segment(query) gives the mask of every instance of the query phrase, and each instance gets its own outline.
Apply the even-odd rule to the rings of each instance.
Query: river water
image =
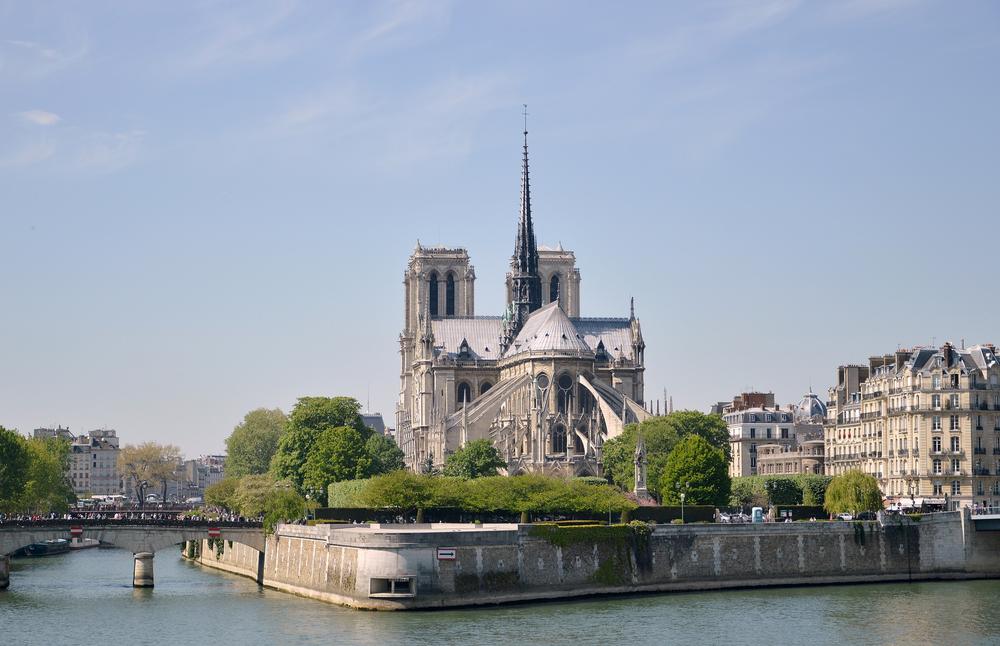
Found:
[[[439,644],[444,645],[517,644],[809,644],[1000,644],[1000,581],[942,582],[660,594],[463,610],[404,613],[379,613],[349,610],[259,587],[252,580],[189,564],[173,552],[160,552],[155,559],[155,590],[131,588],[132,556],[126,551],[93,549],[52,557],[14,560],[10,589],[0,593],[0,641],[1,645],[122,644],[237,644],[241,646],[295,644]]]

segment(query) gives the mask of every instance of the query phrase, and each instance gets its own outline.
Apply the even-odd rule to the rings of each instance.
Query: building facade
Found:
[[[471,440],[490,439],[507,462],[507,474],[537,471],[574,475],[600,475],[602,442],[620,433],[624,424],[648,417],[643,407],[644,342],[634,308],[628,318],[580,318],[580,276],[574,253],[561,247],[547,248],[536,245],[531,210],[526,131],[522,164],[520,212],[514,252],[506,278],[507,308],[501,316],[477,316],[475,312],[475,272],[466,249],[416,246],[404,275],[404,328],[399,338],[401,359],[400,392],[396,415],[396,438],[409,468],[416,470],[440,469],[446,457]]]
[[[869,365],[851,365],[839,367],[837,385],[830,389],[824,437],[829,472],[836,475],[853,469],[876,476],[889,506],[940,505],[955,508],[975,504],[1000,506],[1000,369],[993,345],[977,345],[964,350],[947,343],[939,348],[922,347],[869,358]]]
[[[119,441],[115,430],[102,429],[92,431],[87,434],[76,437],[71,445],[69,476],[74,492],[78,495],[117,495],[121,493],[121,480],[118,469]]]
[[[822,449],[823,423],[827,408],[813,392],[807,393],[798,404],[782,408],[775,403],[773,393],[752,392],[739,394],[729,403],[720,407],[729,431],[731,452],[729,470],[731,478],[772,473],[779,469],[783,471],[795,465],[796,473],[823,473],[824,459],[816,459],[816,446],[812,442],[819,441]],[[760,462],[764,457],[760,450],[766,446],[768,470],[762,469]],[[713,406],[714,411],[721,403]]]

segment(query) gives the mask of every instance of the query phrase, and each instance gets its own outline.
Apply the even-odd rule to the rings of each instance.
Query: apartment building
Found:
[[[889,506],[946,506],[953,509],[974,504],[1000,506],[1000,369],[993,345],[979,345],[964,349],[946,343],[939,348],[921,347],[869,358],[868,365],[846,365],[838,368],[837,384],[830,389],[824,438],[828,473],[835,475],[854,469],[876,476]]]

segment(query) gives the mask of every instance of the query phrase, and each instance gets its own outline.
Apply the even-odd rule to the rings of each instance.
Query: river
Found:
[[[10,589],[0,593],[0,645],[123,644],[236,644],[240,646],[292,644],[434,645],[516,644],[809,644],[1000,644],[1000,581],[939,582],[661,594],[475,609],[406,613],[379,613],[349,610],[259,587],[249,579],[202,568],[164,550],[155,558],[155,590],[131,588],[132,556],[126,551],[93,549],[52,557],[14,560]]]

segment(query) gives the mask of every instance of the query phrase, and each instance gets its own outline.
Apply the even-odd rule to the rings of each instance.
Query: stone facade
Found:
[[[538,471],[568,475],[599,475],[602,443],[620,432],[623,425],[649,416],[643,408],[645,343],[634,311],[622,318],[580,318],[580,275],[573,251],[536,247],[531,216],[526,143],[522,171],[521,210],[514,254],[506,280],[507,309],[500,317],[475,315],[475,272],[466,249],[416,246],[404,274],[404,328],[399,338],[401,360],[400,391],[396,414],[396,440],[404,452],[407,467],[417,471],[441,468],[447,456],[474,439],[489,439],[507,460],[507,474]]]
[[[877,478],[889,505],[946,505],[951,508],[976,504],[1000,506],[1000,369],[993,345],[981,345],[963,349],[947,343],[939,348],[918,348],[870,358],[868,365],[849,365],[838,368],[837,385],[830,389],[825,436],[828,472],[836,475],[856,468]]]
[[[713,410],[720,410],[729,430],[731,453],[729,472],[731,477],[741,477],[761,474],[784,473],[823,473],[823,457],[816,455],[817,448],[809,442],[821,439],[826,408],[811,391],[798,404],[782,408],[776,404],[772,393],[749,392],[735,396],[731,402],[713,406]],[[766,457],[768,461],[768,469],[761,469],[760,461]],[[762,454],[763,446],[769,447]]]

